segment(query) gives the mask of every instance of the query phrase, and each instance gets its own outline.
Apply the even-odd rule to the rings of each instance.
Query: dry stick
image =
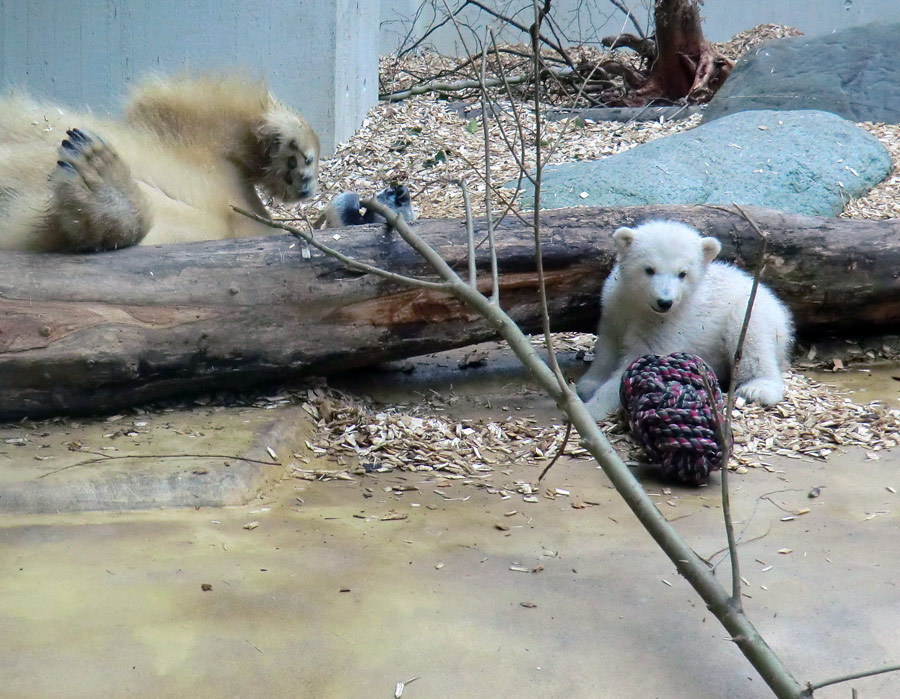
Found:
[[[482,116],[485,150],[485,196],[487,235],[491,268],[491,280],[492,286],[490,299],[492,303],[499,305],[499,279],[491,201],[492,184],[490,174],[490,148],[489,127],[487,105],[487,91],[485,85],[486,61],[486,53],[482,50],[482,62],[478,85],[481,93]],[[460,27],[454,16],[453,22],[467,55],[471,59],[471,55]],[[449,14],[449,7],[446,0],[442,1]],[[470,266],[475,263],[471,257],[469,261]],[[487,29],[484,42],[487,43]]]
[[[432,24],[410,47],[402,48],[406,41],[410,39],[412,33],[416,26],[418,18],[420,17],[425,4],[424,2],[419,5],[416,11],[415,15],[410,23],[410,28],[400,45],[401,49],[398,52],[398,58],[414,50],[425,41],[427,37],[449,21],[449,17],[445,18],[437,24]],[[455,10],[454,14],[461,12],[465,5],[461,5]]]
[[[807,683],[807,689],[802,696],[807,697],[811,697],[814,691],[830,685],[890,672],[900,671],[900,664],[887,666],[878,669],[850,674],[848,675],[837,677],[818,682],[811,682]],[[857,690],[853,690],[854,694]]]
[[[416,287],[446,291],[450,291],[449,284],[440,282],[431,282],[393,273],[354,259],[320,242],[311,234],[277,220],[270,219],[232,205],[233,210],[268,226],[286,231],[324,253],[343,263],[353,270],[371,273],[391,281]]]
[[[533,0],[533,6],[535,21],[531,31],[535,81],[534,86],[535,150],[534,198],[533,225],[535,260],[538,282],[540,305],[542,312],[542,328],[550,366],[559,383],[561,390],[566,391],[567,382],[559,366],[553,345],[550,326],[540,234],[540,199],[543,165],[542,160],[541,137],[540,83],[537,77],[540,64],[540,46],[539,42],[540,28],[543,13],[538,6],[537,0]],[[549,11],[550,0],[545,0],[544,12]]]
[[[542,480],[547,473],[563,454],[570,438],[572,425],[571,421],[566,422],[566,429],[562,443],[560,447],[549,464],[545,467],[539,476],[538,480],[538,484],[540,484]]]
[[[728,486],[728,478],[729,460],[732,449],[730,436],[731,432],[731,421],[733,406],[733,393],[735,386],[734,374],[737,366],[733,364],[731,382],[729,388],[724,424],[713,401],[713,390],[704,372],[700,374],[708,397],[713,404],[714,424],[717,439],[722,453],[721,464],[721,487],[723,515],[732,576],[732,602],[738,609],[742,609],[741,590],[741,582],[738,553],[730,505],[730,494]],[[752,299],[749,304],[745,316],[745,324],[749,317],[752,304]]]
[[[129,455],[114,455],[97,454],[97,458],[89,459],[46,472],[37,477],[42,478],[76,467],[98,463],[103,463],[109,460],[134,459],[177,459],[214,458],[229,459],[257,464],[282,466],[281,462],[256,460],[234,455],[208,454],[151,454]]]
[[[502,137],[520,170],[519,183],[523,175],[534,183],[525,165],[525,151],[524,130],[519,112],[516,106],[516,102],[513,96],[510,82],[503,67],[502,62],[498,59],[497,66],[504,89],[510,103],[516,128],[516,134],[519,138],[520,153],[510,142],[501,120],[496,121]],[[497,50],[496,38],[492,30],[490,33],[492,46]]]
[[[465,80],[451,83],[441,82],[430,82],[423,85],[418,85],[403,91],[388,93],[379,94],[379,100],[393,102],[400,101],[409,97],[434,92],[451,92],[479,88],[480,80]],[[532,76],[526,75],[512,77],[508,79],[511,84],[519,84],[530,80]],[[500,86],[503,82],[498,78],[493,78],[488,81],[487,87],[493,87]]]
[[[568,415],[574,427],[582,437],[583,444],[596,460],[621,496],[648,532],[731,635],[732,639],[779,699],[800,699],[804,690],[761,636],[742,610],[732,607],[729,593],[724,589],[701,558],[691,549],[659,511],[600,430],[584,404],[569,386],[560,386],[558,379],[522,332],[505,312],[463,281],[431,247],[415,234],[406,222],[388,207],[372,198],[362,203],[383,216],[405,241],[425,258],[446,281],[451,293],[482,315],[505,340],[534,378]]]
[[[527,34],[531,33],[530,28],[517,22],[510,17],[503,15],[482,3],[475,0],[466,0],[466,4],[474,5],[487,13]],[[568,66],[574,69],[575,65],[565,50],[561,45],[550,40],[546,37],[539,34],[537,38],[559,54],[564,59]],[[548,11],[549,9],[549,0],[544,0]]]
[[[618,0],[609,0],[611,4],[623,12],[630,21],[631,21],[640,37],[646,40],[646,36],[642,28],[628,7]]]
[[[490,195],[492,188],[490,176],[490,145],[486,99],[485,75],[486,55],[482,50],[483,59],[478,84],[481,94],[482,114],[485,150],[485,173],[484,180],[486,185],[485,192],[487,235],[490,256],[492,289],[490,298],[491,302],[499,306],[499,279]],[[469,49],[462,31],[454,15],[452,19],[467,56],[471,58],[472,54]],[[447,12],[450,12],[447,0],[442,0]],[[471,257],[469,261],[470,266],[474,263]]]
[[[477,276],[475,256],[474,229],[469,193],[465,181],[460,181],[460,185],[463,198],[466,222],[469,283],[473,288],[477,288]]]
[[[756,262],[753,281],[732,363],[725,412],[725,424],[723,425],[716,414],[715,424],[723,455],[721,482],[723,512],[732,573],[732,602],[738,609],[742,609],[741,583],[739,560],[730,505],[730,496],[728,486],[728,459],[731,453],[731,442],[730,438],[738,373],[742,357],[745,340],[764,264],[767,241],[767,236],[759,227],[751,216],[737,204],[732,202],[733,206],[755,231],[761,240]]]
[[[485,161],[485,205],[486,221],[490,258],[492,284],[491,297],[492,303],[499,304],[499,276],[494,231],[491,197],[492,188],[491,179],[491,156],[488,109],[488,97],[485,83],[487,58],[486,52],[482,52],[482,58],[480,78],[480,86],[483,126]],[[484,43],[486,45],[489,34],[486,28]]]

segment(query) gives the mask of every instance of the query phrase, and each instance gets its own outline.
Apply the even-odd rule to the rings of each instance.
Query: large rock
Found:
[[[853,121],[900,123],[900,22],[857,26],[823,36],[780,39],[764,44],[742,57],[726,82],[708,106],[703,118],[704,123],[738,111],[767,109],[822,110],[835,113]]]
[[[543,170],[542,209],[582,206],[632,206],[656,204],[747,204],[811,215],[834,216],[840,213],[847,199],[860,196],[888,175],[892,163],[884,146],[867,131],[831,113],[818,111],[754,111],[735,114],[678,134],[656,140],[599,161],[568,163]],[[533,207],[533,187],[524,189],[522,205]]]

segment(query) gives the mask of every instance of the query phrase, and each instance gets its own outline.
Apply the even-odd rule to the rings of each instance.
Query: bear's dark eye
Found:
[[[655,269],[652,267],[646,267],[644,271],[649,276],[653,276],[655,273]]]
[[[683,280],[684,279],[686,278],[687,274],[685,271],[681,271],[678,276],[678,278]]]

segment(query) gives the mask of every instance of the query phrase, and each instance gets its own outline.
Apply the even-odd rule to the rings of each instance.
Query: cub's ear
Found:
[[[628,227],[619,227],[613,234],[613,238],[617,252],[620,255],[624,254],[629,248],[633,242],[635,233],[634,230]]]
[[[701,240],[701,248],[705,263],[709,263],[718,255],[721,250],[721,244],[716,238],[708,237],[703,237]]]

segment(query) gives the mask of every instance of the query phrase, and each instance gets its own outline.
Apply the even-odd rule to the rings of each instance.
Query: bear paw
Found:
[[[588,411],[592,418],[597,421],[602,421],[612,416],[621,406],[619,395],[619,387],[620,377],[617,376],[613,379],[607,380],[601,384],[585,404]]]
[[[595,394],[602,382],[586,374],[576,383],[576,392],[580,399],[585,402],[589,401],[591,397]]]
[[[770,406],[779,402],[784,397],[784,385],[782,379],[764,378],[755,378],[738,386],[735,393],[749,402],[753,402],[765,406]]]
[[[72,129],[67,131],[68,138],[63,140],[58,151],[57,167],[50,179],[53,193],[49,215],[53,232],[59,236],[61,248],[77,251],[91,251],[124,247],[138,243],[149,230],[149,218],[143,198],[127,166],[113,149],[100,138],[84,130]]]

